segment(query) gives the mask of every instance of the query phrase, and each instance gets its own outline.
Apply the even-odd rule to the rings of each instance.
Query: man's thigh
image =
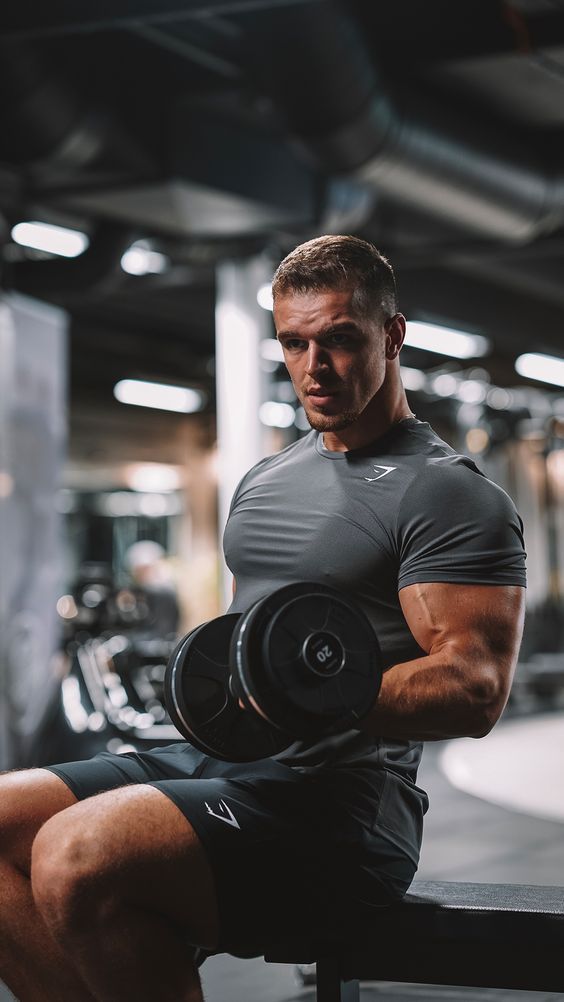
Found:
[[[203,755],[185,743],[145,752],[120,756],[104,753],[92,760],[52,767],[84,805],[85,811],[71,809],[67,814],[80,821],[85,838],[90,832],[100,845],[113,845],[108,874],[133,874],[131,883],[119,885],[130,890],[135,885],[136,900],[167,905],[171,917],[191,916],[191,904],[200,904],[206,917],[207,938],[201,937],[195,944],[247,957],[261,955],[268,944],[287,935],[289,928],[296,936],[314,929],[318,935],[344,934],[362,903],[380,907],[402,896],[410,881],[415,866],[397,849],[368,830],[364,813],[372,816],[378,794],[372,791],[362,817],[352,816],[349,793],[343,798],[329,785],[314,780],[272,759],[244,764],[227,764]],[[195,882],[194,863],[206,878],[201,888]],[[151,899],[145,887],[161,881],[161,888]],[[210,947],[211,934],[217,919],[218,945]],[[171,866],[161,880],[161,868],[170,852]],[[163,818],[169,818],[171,838],[163,828]],[[214,900],[217,912],[212,914],[205,905]],[[143,816],[143,832],[136,822]],[[131,836],[119,833],[126,827]],[[149,790],[150,802],[142,790]]]
[[[184,815],[167,796],[151,785],[128,785],[94,796],[73,805],[47,822],[34,842],[32,880],[45,878],[45,870],[55,876],[65,874],[72,886],[74,880],[83,899],[85,908],[110,905],[138,907],[161,915],[185,931],[187,943],[213,950],[218,943],[219,933],[214,877],[200,839]]]
[[[57,851],[59,860],[52,867],[65,866],[65,859],[92,851],[92,867],[108,875],[108,884],[134,902],[156,908],[185,925],[188,933],[195,912],[202,916],[195,945],[250,956],[262,954],[264,945],[287,932],[289,926],[296,930],[301,916],[305,919],[313,905],[320,905],[320,886],[327,887],[327,860],[319,872],[319,846],[310,822],[316,812],[300,775],[270,759],[248,764],[228,764],[208,758],[185,744],[140,754],[112,755],[104,753],[91,760],[52,767],[81,801],[50,827],[53,838],[46,842],[46,832],[41,833],[46,857]]]
[[[91,853],[91,868],[107,874],[109,887],[137,903],[156,908],[189,928],[195,912],[201,917],[196,945],[254,956],[262,952],[261,947],[286,926],[289,906],[295,912],[295,885],[309,897],[298,866],[304,829],[302,785],[296,773],[269,760],[248,764],[229,764],[210,759],[185,743],[161,749],[120,756],[104,753],[90,760],[49,767],[73,792],[80,802],[42,834],[45,857],[51,856],[54,868],[65,865],[65,859]]]

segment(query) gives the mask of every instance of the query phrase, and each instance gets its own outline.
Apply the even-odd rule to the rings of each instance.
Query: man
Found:
[[[348,237],[323,237],[300,246],[280,265],[273,284],[275,322],[289,372],[313,430],[303,439],[257,464],[242,480],[235,494],[225,535],[225,553],[238,583],[231,611],[243,612],[257,599],[288,582],[317,579],[342,590],[362,606],[379,635],[386,668],[379,700],[358,730],[320,741],[303,739],[276,758],[240,766],[216,762],[183,743],[143,755],[101,755],[92,761],[5,775],[1,780],[0,973],[21,1000],[70,999],[202,1002],[192,947],[251,955],[288,930],[339,936],[405,892],[416,870],[427,796],[415,785],[422,740],[488,733],[504,707],[517,656],[523,620],[525,575],[521,525],[509,498],[412,415],[400,381],[399,356],[406,324],[397,307],[392,269],[370,244]]]

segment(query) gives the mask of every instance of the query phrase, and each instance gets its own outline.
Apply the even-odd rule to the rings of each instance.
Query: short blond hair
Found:
[[[327,289],[353,288],[359,309],[363,313],[378,312],[386,317],[393,316],[398,310],[396,283],[393,270],[388,260],[374,245],[357,237],[346,235],[325,235],[313,239],[299,245],[285,257],[276,270],[272,285],[273,300],[292,292],[297,293]]]

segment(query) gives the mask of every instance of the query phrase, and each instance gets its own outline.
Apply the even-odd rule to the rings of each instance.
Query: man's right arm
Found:
[[[520,586],[465,585],[440,583],[424,583],[408,586],[400,591],[400,601],[407,624],[416,641],[427,654],[415,660],[394,665],[384,672],[382,687],[374,708],[362,722],[361,729],[373,735],[422,741],[447,739],[462,736],[480,737],[486,735],[499,717],[505,705],[518,655],[525,609],[525,589]]]

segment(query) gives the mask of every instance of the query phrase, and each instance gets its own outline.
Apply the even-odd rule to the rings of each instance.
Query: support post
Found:
[[[338,959],[326,958],[317,961],[317,1002],[360,1002],[360,996],[359,983],[357,979],[347,980],[343,979]]]
[[[0,770],[25,766],[35,753],[35,737],[58,682],[53,661],[59,644],[59,620],[55,609],[63,577],[63,553],[60,516],[56,507],[66,444],[66,315],[58,308],[12,293],[0,298],[0,700]]]
[[[267,258],[261,256],[241,261],[224,261],[218,267],[216,281],[216,388],[218,459],[220,582],[222,605],[225,609],[231,602],[231,576],[223,560],[222,539],[234,490],[245,473],[267,454],[268,446],[266,434],[259,418],[259,408],[264,399],[264,374],[261,367],[260,342],[271,335],[271,320],[268,313],[258,305],[257,290],[272,279],[273,266]]]

